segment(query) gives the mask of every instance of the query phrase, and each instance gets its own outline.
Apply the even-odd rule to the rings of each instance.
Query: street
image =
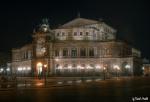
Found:
[[[15,88],[11,88],[3,89],[1,87],[0,94],[0,102],[26,102],[130,102],[128,101],[132,102],[133,98],[138,97],[148,97],[150,94],[150,77],[136,77],[132,78],[116,78],[105,80],[95,80],[95,81],[88,79],[86,81],[82,82],[82,80],[73,81],[69,80],[67,85],[66,82],[61,81],[63,82],[57,81],[59,82],[55,85],[49,85],[45,87],[43,84],[39,84],[39,88],[37,84],[37,87],[23,86],[19,86]],[[147,102],[150,100],[149,99],[145,101]]]

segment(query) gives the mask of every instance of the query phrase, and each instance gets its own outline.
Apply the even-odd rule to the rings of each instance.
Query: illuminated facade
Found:
[[[88,19],[80,18],[79,17],[55,29],[50,29],[49,24],[47,19],[42,20],[42,24],[33,31],[33,42],[18,49],[12,49],[12,61],[11,66],[13,74],[17,74],[19,76],[41,76],[45,75],[52,76],[101,76],[104,72],[108,77],[115,76],[117,72],[119,76],[128,75],[140,75],[142,66],[140,59],[141,56],[139,51],[133,48],[126,43],[122,41],[118,41],[116,38],[116,30],[111,27],[105,23],[101,21],[92,20]]]

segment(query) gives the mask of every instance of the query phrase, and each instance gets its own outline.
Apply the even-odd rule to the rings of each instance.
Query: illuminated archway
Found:
[[[38,63],[37,64],[37,71],[38,75],[41,75],[42,73],[42,68],[43,64],[40,62]]]

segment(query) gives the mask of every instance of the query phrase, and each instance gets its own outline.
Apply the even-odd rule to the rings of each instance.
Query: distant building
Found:
[[[150,76],[150,63],[148,59],[144,58],[143,61],[143,75],[146,76]]]
[[[7,75],[5,74],[10,75],[11,73],[10,67],[9,69],[7,66],[7,62],[11,61],[9,60],[11,59],[9,54],[8,53],[0,52],[0,75]]]
[[[12,49],[12,61],[11,63],[12,73],[21,76],[41,76],[45,75],[52,76],[101,76],[105,73],[109,77],[118,75],[122,76],[133,75],[142,75],[142,66],[141,55],[140,51],[134,48],[126,43],[122,41],[117,40],[116,35],[116,30],[105,23],[101,21],[92,20],[78,17],[71,21],[55,29],[50,29],[50,27],[47,19],[43,19],[42,24],[33,31],[33,42],[22,47],[16,49]]]

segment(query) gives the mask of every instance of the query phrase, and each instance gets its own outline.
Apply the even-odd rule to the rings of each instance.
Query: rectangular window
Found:
[[[77,36],[77,32],[74,32],[74,36]]]
[[[56,57],[59,56],[59,51],[57,50],[55,50],[55,55]]]
[[[89,55],[90,57],[94,57],[94,48],[90,48],[92,49],[89,49]]]
[[[85,55],[86,57],[86,49],[85,48],[81,48],[80,51],[80,56],[84,57]]]
[[[88,34],[90,33],[86,32],[86,36],[90,35]]]
[[[62,32],[62,36],[65,36],[65,32]]]
[[[63,49],[63,55],[64,57],[68,56],[68,50],[67,49]]]
[[[80,36],[84,35],[82,34],[84,33],[80,32]]]
[[[57,36],[59,36],[59,33],[57,33]]]
[[[71,57],[77,57],[77,49],[75,48],[74,47],[71,51]]]

